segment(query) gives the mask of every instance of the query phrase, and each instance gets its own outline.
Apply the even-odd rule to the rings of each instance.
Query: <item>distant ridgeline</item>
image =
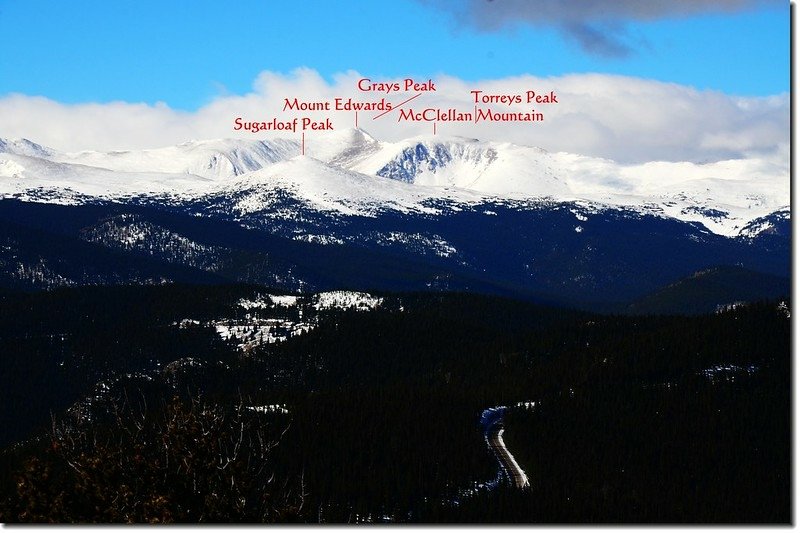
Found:
[[[623,209],[598,210],[573,203],[545,201],[521,205],[499,202],[457,207],[443,202],[435,213],[385,211],[372,216],[349,216],[308,209],[298,199],[287,196],[274,199],[267,210],[242,216],[235,207],[244,197],[237,195],[207,201],[174,203],[147,198],[130,199],[125,203],[93,202],[69,206],[11,200],[0,201],[0,286],[10,289],[33,290],[82,285],[190,283],[213,284],[236,282],[254,283],[290,291],[351,290],[397,290],[470,291],[595,310],[638,313],[713,312],[719,305],[787,296],[789,291],[790,235],[788,213],[765,218],[753,233],[736,237],[716,235],[697,224]]]

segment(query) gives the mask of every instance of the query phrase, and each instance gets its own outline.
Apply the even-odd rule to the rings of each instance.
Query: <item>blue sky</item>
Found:
[[[290,72],[301,65],[314,69],[326,78],[351,69],[372,77],[434,76],[445,73],[468,81],[526,74],[541,76],[594,72],[620,74],[666,81],[743,96],[757,96],[781,93],[789,90],[789,6],[752,8],[747,10],[640,21],[623,21],[625,41],[635,50],[627,57],[611,58],[585,52],[554,25],[520,25],[491,32],[463,24],[439,8],[413,0],[351,1],[314,0],[298,2],[268,0],[214,1],[88,0],[82,1],[0,0],[0,97],[13,93],[44,96],[62,103],[126,101],[152,103],[163,101],[175,109],[195,110],[222,94],[247,94],[260,71]]]

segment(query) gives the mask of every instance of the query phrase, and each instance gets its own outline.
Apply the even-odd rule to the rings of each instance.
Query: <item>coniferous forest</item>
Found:
[[[0,295],[0,384],[5,398],[0,407],[0,519],[4,522],[290,522],[313,523],[399,522],[426,523],[790,523],[790,324],[788,302],[776,300],[737,305],[702,316],[647,316],[601,315],[488,296],[453,293],[372,293],[372,307],[323,305],[321,299],[274,297],[264,287],[167,285],[68,288],[36,293],[7,292]],[[492,407],[504,407],[502,425],[506,447],[530,481],[529,488],[514,487],[490,448],[480,414]]]

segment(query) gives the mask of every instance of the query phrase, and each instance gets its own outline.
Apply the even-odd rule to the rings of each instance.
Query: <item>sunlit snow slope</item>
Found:
[[[655,162],[625,166],[610,160],[565,153],[551,153],[539,148],[471,139],[424,136],[397,142],[380,142],[359,129],[308,136],[304,157],[297,139],[191,141],[172,147],[132,151],[63,153],[25,140],[0,140],[0,197],[60,203],[79,203],[100,199],[121,200],[132,197],[158,197],[180,202],[227,195],[237,198],[236,207],[244,213],[268,209],[274,195],[294,197],[310,208],[338,212],[343,215],[372,214],[382,210],[431,212],[431,200],[470,203],[486,201],[533,202],[539,200],[578,201],[589,206],[627,206],[651,213],[704,224],[710,231],[727,236],[737,235],[749,223],[790,205],[788,161],[745,159],[700,164],[688,162]]]

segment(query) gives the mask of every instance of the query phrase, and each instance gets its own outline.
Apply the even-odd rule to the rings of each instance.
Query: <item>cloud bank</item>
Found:
[[[596,55],[612,57],[622,57],[630,54],[633,50],[626,42],[625,21],[647,21],[670,17],[680,17],[712,12],[731,12],[766,6],[787,6],[786,0],[583,0],[579,1],[543,0],[418,0],[424,4],[436,7],[452,16],[458,23],[468,25],[483,31],[497,31],[514,25],[525,24],[556,27],[572,40],[578,43],[584,51]]]
[[[438,137],[459,136],[537,146],[552,151],[564,151],[613,159],[622,162],[643,162],[656,160],[705,162],[750,157],[789,159],[789,94],[742,98],[714,91],[702,91],[681,85],[629,77],[595,74],[578,74],[546,78],[527,76],[469,82],[445,75],[435,79],[436,93],[426,93],[402,107],[420,110],[431,107],[473,110],[470,90],[479,89],[492,94],[513,94],[531,90],[558,93],[559,104],[535,107],[545,115],[545,121],[533,123],[490,122],[474,123],[438,122]],[[111,103],[65,104],[44,98],[15,94],[0,98],[0,137],[28,139],[61,150],[122,150],[174,145],[191,139],[297,137],[301,134],[275,134],[236,132],[233,128],[235,118],[258,121],[295,116],[283,112],[284,97],[314,102],[341,97],[364,101],[380,100],[381,94],[359,94],[355,87],[362,75],[353,71],[339,74],[329,83],[312,69],[299,69],[287,75],[264,71],[255,81],[252,92],[242,95],[223,95],[194,112],[177,111],[164,104]],[[380,140],[395,140],[432,133],[432,123],[397,122],[398,110],[373,121],[378,112],[359,112],[359,126]],[[301,112],[295,114],[320,119],[330,117],[337,130],[355,126],[354,112]],[[498,111],[530,111],[530,104],[494,105]],[[397,93],[384,96],[395,105],[415,93]],[[319,133],[309,132],[306,138],[309,143]]]

